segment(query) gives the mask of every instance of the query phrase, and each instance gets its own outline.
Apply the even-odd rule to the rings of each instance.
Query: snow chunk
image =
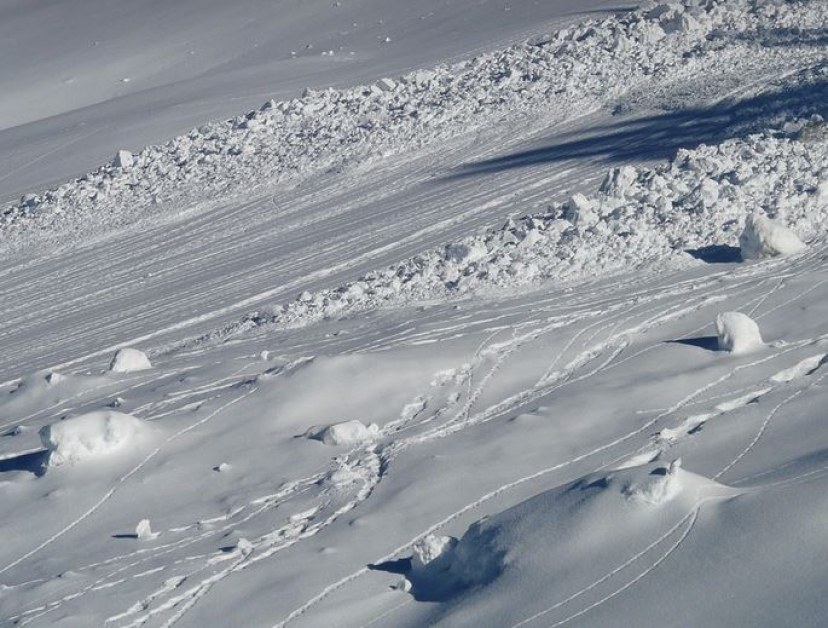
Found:
[[[760,259],[772,257],[790,255],[803,250],[806,246],[793,231],[759,214],[752,214],[747,217],[744,231],[739,239],[742,258],[746,260],[751,259]]]
[[[728,351],[734,354],[742,354],[762,346],[763,342],[758,325],[748,316],[739,312],[726,312],[718,315],[716,322],[719,350]]]
[[[138,349],[130,348],[122,348],[114,355],[109,368],[110,372],[121,373],[126,373],[153,368],[146,354]]]
[[[412,566],[412,570],[417,571],[422,571],[426,569],[433,570],[433,569],[442,570],[447,569],[450,563],[451,553],[458,542],[456,538],[449,536],[438,536],[430,534],[415,543],[413,547]]]
[[[351,420],[326,426],[315,426],[310,428],[304,435],[308,438],[320,441],[327,445],[333,446],[354,445],[373,439],[379,434],[379,427],[375,424],[364,425],[360,420]]]
[[[143,541],[147,540],[151,540],[158,537],[161,533],[152,532],[150,523],[150,519],[142,519],[136,526],[135,534],[137,539]]]
[[[116,154],[114,161],[114,165],[119,168],[126,169],[132,167],[134,160],[133,156],[131,152],[127,150],[119,150]]]
[[[73,464],[88,459],[108,455],[122,448],[146,429],[143,422],[130,415],[114,411],[95,411],[42,427],[39,433],[42,444],[49,451],[48,466],[59,466],[65,464]]]

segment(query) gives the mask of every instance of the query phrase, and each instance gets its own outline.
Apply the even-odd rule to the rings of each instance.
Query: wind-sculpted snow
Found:
[[[304,97],[285,102],[268,102],[259,110],[224,121],[206,124],[162,145],[150,146],[133,155],[121,150],[112,163],[48,191],[24,196],[19,203],[0,212],[0,230],[8,246],[17,246],[46,232],[66,243],[71,235],[94,234],[164,210],[169,214],[200,201],[234,193],[249,193],[251,188],[308,177],[316,172],[350,167],[366,160],[433,143],[489,124],[504,116],[522,116],[552,106],[575,114],[599,106],[638,83],[670,73],[683,64],[695,64],[700,68],[723,62],[735,50],[765,50],[760,34],[784,32],[792,26],[805,33],[818,31],[828,18],[828,9],[822,2],[774,3],[756,0],[688,2],[654,5],[615,17],[590,21],[529,42],[452,65],[443,65],[352,89],[307,91]],[[819,46],[811,46],[812,54],[819,56]]]
[[[344,286],[315,293],[304,292],[293,302],[252,314],[212,335],[221,338],[261,326],[296,326],[361,310],[420,300],[528,286],[544,281],[566,281],[662,264],[681,266],[716,256],[722,250],[737,253],[738,239],[746,217],[760,211],[789,226],[807,240],[823,235],[828,213],[828,140],[808,141],[767,132],[691,150],[680,150],[672,162],[653,168],[627,166],[610,170],[598,192],[588,197],[577,193],[567,202],[551,204],[546,212],[507,222],[503,227],[419,255],[388,268],[372,272]]]

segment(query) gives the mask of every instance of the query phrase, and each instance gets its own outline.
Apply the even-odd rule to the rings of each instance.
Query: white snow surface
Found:
[[[2,210],[0,289],[0,537],[0,624],[14,626],[373,626],[818,626],[827,614],[828,433],[825,420],[828,337],[828,124],[828,4],[818,0],[691,0],[605,10],[605,2],[355,2],[81,1],[77,3],[1,2],[0,198],[25,195]]]

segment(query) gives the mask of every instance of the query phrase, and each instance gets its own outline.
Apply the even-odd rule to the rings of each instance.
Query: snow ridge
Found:
[[[662,264],[685,265],[721,251],[738,257],[738,237],[746,217],[759,211],[793,228],[807,240],[823,234],[828,212],[828,140],[813,141],[811,129],[825,124],[816,119],[801,123],[796,138],[769,131],[715,145],[680,151],[670,163],[652,168],[626,166],[609,170],[599,191],[588,197],[577,193],[567,202],[551,204],[546,212],[508,221],[500,228],[429,251],[336,288],[300,294],[295,301],[253,313],[200,341],[221,339],[260,327],[294,327],[363,310],[409,302],[533,285],[547,280],[562,282]]]
[[[736,47],[751,47],[747,33],[779,32],[790,26],[800,29],[819,28],[828,20],[828,10],[822,2],[779,3],[760,0],[688,0],[657,5],[651,3],[638,11],[568,27],[554,34],[450,66],[417,71],[395,80],[383,79],[372,85],[340,90],[310,91],[295,100],[267,103],[259,110],[228,120],[206,124],[164,144],[146,147],[135,155],[120,150],[112,163],[43,193],[25,195],[19,203],[0,211],[0,232],[6,248],[20,247],[33,238],[47,237],[64,244],[83,235],[93,235],[159,212],[162,204],[168,212],[222,195],[249,193],[251,189],[297,179],[435,142],[482,126],[497,116],[529,114],[548,107],[551,99],[559,110],[581,111],[616,96],[641,80],[668,72],[687,59],[703,59],[712,62]]]

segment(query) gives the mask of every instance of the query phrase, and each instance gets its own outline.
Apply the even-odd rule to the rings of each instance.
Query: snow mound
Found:
[[[304,435],[308,438],[320,441],[329,446],[353,446],[373,439],[379,434],[379,427],[375,424],[364,425],[360,420],[351,420],[324,426],[315,426],[310,428]]]
[[[437,570],[441,571],[447,569],[450,565],[451,557],[452,553],[458,542],[456,538],[449,536],[438,536],[430,534],[415,543],[413,547],[413,555],[411,560],[412,570],[416,572],[423,572],[426,570]]]
[[[737,355],[747,353],[764,345],[759,328],[756,322],[746,315],[739,312],[726,312],[718,315],[716,321],[719,349]]]
[[[60,421],[43,427],[39,433],[43,446],[49,450],[48,465],[53,467],[68,464],[73,464],[87,460],[109,455],[122,449],[136,439],[147,428],[142,421],[130,415],[114,411],[96,411]]]
[[[426,537],[416,544],[410,577],[412,594],[419,599],[445,600],[453,598],[452,611],[456,604],[463,608],[464,596],[473,601],[472,607],[483,616],[519,596],[534,601],[545,599],[551,585],[559,592],[578,581],[585,565],[600,570],[613,568],[628,559],[630,554],[644,549],[678,522],[686,521],[702,500],[732,497],[737,491],[685,470],[677,462],[672,464],[657,463],[605,473],[592,474],[570,485],[549,490],[503,512],[474,523],[456,544],[436,537]],[[430,566],[435,560],[444,561],[440,569],[421,569],[420,563]],[[486,584],[485,595],[477,588]]]
[[[152,368],[151,362],[144,352],[133,348],[122,348],[115,353],[109,367],[110,372],[119,373],[127,373],[137,371],[146,370]]]
[[[743,260],[759,259],[796,254],[807,247],[793,231],[759,214],[751,214],[746,219],[745,228],[739,239],[741,253]]]

